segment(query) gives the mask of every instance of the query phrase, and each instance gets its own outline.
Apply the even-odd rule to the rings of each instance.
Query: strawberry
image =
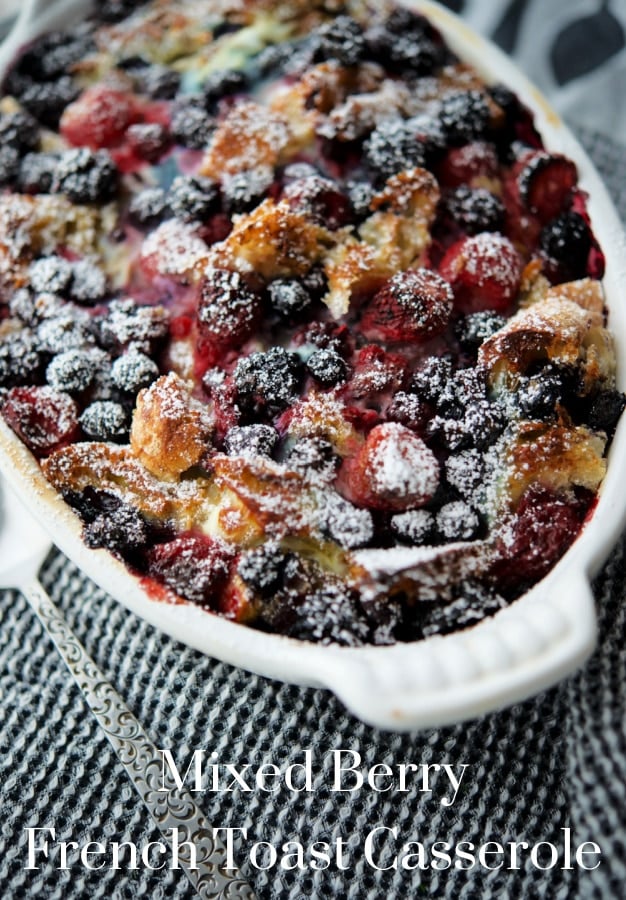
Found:
[[[463,238],[448,249],[440,265],[440,273],[451,285],[454,292],[455,306],[465,314],[486,310],[502,311],[509,307],[518,293],[523,267],[522,260],[512,244],[507,238],[495,233],[481,233],[475,236]]]
[[[494,146],[490,143],[482,141],[474,141],[459,147],[455,147],[449,150],[444,158],[438,165],[436,172],[439,183],[444,187],[458,187],[462,185],[471,185],[474,180],[482,177],[492,179],[497,177],[499,168],[498,159]]]
[[[552,154],[539,150],[524,154],[514,167],[512,173],[516,179],[517,191],[521,204],[544,224],[559,215],[565,208],[577,183],[577,170],[574,162],[559,154]]]
[[[442,277],[427,269],[410,269],[392,276],[375,295],[365,310],[361,322],[361,329],[366,338],[400,342],[424,342],[444,331],[448,323],[453,304],[453,294],[449,284]]]
[[[421,507],[433,498],[439,485],[439,464],[433,453],[419,437],[400,423],[383,423],[372,429],[358,455],[345,462],[341,475],[341,483],[347,487],[352,499],[359,505],[375,509],[399,511]]]
[[[45,456],[75,439],[78,433],[78,411],[74,400],[67,394],[47,387],[16,387],[9,391],[0,409],[5,419],[12,429],[37,457]]]
[[[61,134],[72,146],[86,146],[92,149],[109,148],[119,145],[122,141],[128,128],[142,119],[140,109],[134,97],[128,93],[101,85],[96,85],[85,90],[76,101],[68,106],[63,114],[60,125]]]
[[[149,575],[159,582],[164,584],[185,599],[203,606],[214,608],[218,606],[220,594],[228,579],[231,565],[235,556],[234,551],[222,541],[200,534],[187,533],[171,541],[151,547],[146,556],[147,570]]]
[[[252,335],[260,319],[262,311],[261,296],[249,289],[241,275],[236,272],[219,269],[209,269],[201,285],[201,293],[198,309],[198,322],[202,342],[208,344],[220,351],[232,349],[239,346]]]

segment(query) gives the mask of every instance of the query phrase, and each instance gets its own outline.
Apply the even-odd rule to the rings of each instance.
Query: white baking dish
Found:
[[[626,460],[626,424],[621,422],[611,449],[608,471],[595,512],[572,548],[541,583],[498,615],[466,631],[411,644],[359,648],[323,647],[257,631],[233,623],[188,604],[170,605],[150,599],[136,578],[106,552],[89,550],[82,542],[80,522],[44,479],[35,460],[4,423],[0,421],[0,468],[38,519],[47,527],[55,543],[93,580],[134,612],[173,637],[209,655],[260,674],[290,682],[329,688],[360,718],[379,727],[402,730],[457,722],[527,698],[563,678],[586,659],[596,642],[596,615],[589,581],[615,543],[626,520],[626,494],[621,487]],[[473,64],[487,80],[506,82],[534,112],[537,126],[549,149],[567,154],[578,166],[581,186],[590,193],[589,207],[593,228],[608,260],[605,284],[611,329],[615,334],[621,389],[626,369],[626,307],[621,296],[621,285],[626,283],[626,249],[622,227],[608,194],[587,155],[542,96],[503,53],[467,28],[458,18],[434,2],[404,2],[428,14],[460,57]],[[64,0],[50,6],[26,28],[22,22],[0,50],[0,66],[5,66],[21,44],[41,31],[67,23],[90,7],[86,0]]]

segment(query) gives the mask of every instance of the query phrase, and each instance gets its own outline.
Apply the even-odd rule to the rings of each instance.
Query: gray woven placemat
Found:
[[[365,763],[433,762],[469,765],[464,785],[453,808],[441,807],[437,792],[421,795],[416,786],[406,793],[333,793],[322,772],[312,793],[205,793],[196,795],[212,824],[250,829],[237,855],[260,898],[348,898],[374,900],[427,896],[453,898],[621,898],[626,892],[626,659],[624,587],[624,544],[622,540],[595,585],[602,623],[599,649],[581,672],[529,702],[460,726],[407,735],[380,733],[353,719],[329,693],[268,681],[205,657],[161,635],[106,596],[57,553],[50,555],[42,579],[86,648],[144,724],[158,746],[175,748],[181,760],[197,747],[216,751],[223,761],[258,764],[269,761],[282,766],[299,759],[300,748],[312,748],[319,764],[333,748],[358,749]],[[71,900],[194,897],[183,875],[175,871],[87,871],[79,866],[65,872],[50,866],[26,872],[26,827],[54,827],[60,840],[132,840],[139,845],[158,839],[124,772],[23,598],[5,591],[0,596],[0,897]],[[375,871],[355,851],[349,871],[257,871],[245,864],[245,847],[260,839],[279,845],[295,836],[304,843],[343,837],[351,849],[376,825],[400,827],[401,841],[550,841],[558,845],[562,827],[572,827],[574,841],[595,840],[603,849],[603,863],[593,872],[523,869],[516,871]],[[582,136],[626,218],[626,160],[622,148],[588,134]]]

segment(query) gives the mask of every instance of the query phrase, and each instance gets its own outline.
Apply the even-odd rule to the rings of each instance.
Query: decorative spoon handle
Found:
[[[157,826],[171,844],[173,835],[171,830],[176,830],[179,862],[188,879],[203,900],[255,900],[254,892],[236,869],[226,869],[226,848],[188,792],[177,787],[170,776],[163,781],[163,764],[161,756],[135,717],[86,652],[38,581],[34,580],[19,586],[54,643]]]

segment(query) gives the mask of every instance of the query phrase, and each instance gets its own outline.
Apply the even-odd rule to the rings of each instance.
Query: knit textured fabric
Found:
[[[86,649],[126,701],[158,747],[174,749],[179,760],[186,760],[195,748],[216,751],[220,759],[240,765],[272,762],[281,768],[301,758],[301,749],[312,748],[318,774],[312,792],[205,792],[194,795],[213,826],[248,827],[248,839],[237,843],[236,857],[261,900],[300,900],[304,897],[367,900],[415,898],[566,898],[570,900],[623,897],[626,883],[626,621],[623,539],[594,585],[600,620],[600,645],[584,669],[528,702],[459,726],[402,735],[377,731],[353,718],[330,693],[277,683],[210,659],[162,635],[99,590],[59,553],[51,552],[41,579]],[[59,869],[44,860],[38,871],[26,871],[28,827],[55,827],[57,840],[133,841],[140,846],[160,837],[111,748],[27,603],[15,592],[0,592],[0,897],[63,900],[191,898],[196,896],[181,871]],[[593,871],[522,868],[518,870],[376,870],[366,862],[361,851],[365,835],[376,826],[398,827],[400,840],[462,842],[548,841],[560,847],[564,828],[572,828],[572,845],[592,839],[602,847],[602,864]],[[469,766],[454,806],[441,806],[442,782],[428,795],[414,782],[406,793],[332,792],[329,751],[340,748],[358,750],[364,765],[435,762]],[[267,840],[277,846],[296,837],[304,844],[343,837],[352,863],[347,871],[256,870],[247,862],[248,848],[254,841]],[[585,132],[582,137],[626,219],[626,161],[622,147]],[[390,865],[393,856],[382,853],[379,865]]]

